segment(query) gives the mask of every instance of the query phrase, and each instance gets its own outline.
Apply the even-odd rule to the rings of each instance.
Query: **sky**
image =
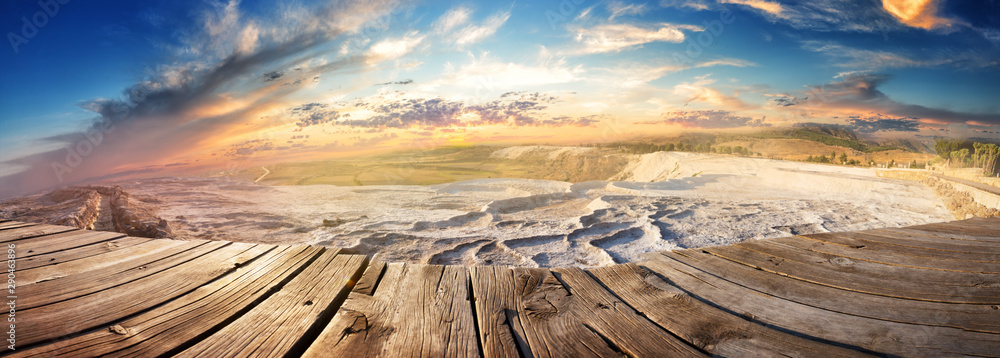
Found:
[[[766,0],[667,0],[640,2],[583,0],[533,2],[348,0],[286,1],[101,1],[43,0],[0,3],[0,28],[6,40],[0,53],[0,183],[7,196],[80,181],[136,175],[161,175],[237,169],[272,163],[344,157],[390,150],[479,143],[600,143],[636,135],[674,134],[685,131],[767,129],[814,122],[845,125],[869,137],[951,137],[1000,139],[1000,5],[997,1],[873,0],[790,1]]]

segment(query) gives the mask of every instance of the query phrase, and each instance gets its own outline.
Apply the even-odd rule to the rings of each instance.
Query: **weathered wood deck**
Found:
[[[12,356],[336,356],[480,356],[499,357],[536,356],[846,356],[883,355],[916,356],[1000,356],[1000,218],[968,220],[906,228],[798,236],[727,246],[664,252],[649,261],[584,270],[575,268],[535,269],[482,266],[469,267],[370,262],[366,257],[311,246],[282,246],[206,241],[154,240],[47,225],[0,221],[0,241],[15,248],[16,350],[3,353]]]

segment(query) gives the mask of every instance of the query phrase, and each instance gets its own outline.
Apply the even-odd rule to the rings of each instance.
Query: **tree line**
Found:
[[[947,162],[950,167],[968,167],[983,168],[984,174],[991,176],[998,174],[1000,171],[1000,146],[994,143],[989,143],[977,142],[961,139],[937,139],[935,145],[935,151],[941,159]]]
[[[665,151],[728,154],[743,156],[760,156],[763,154],[752,152],[749,148],[741,146],[712,146],[706,143],[695,144],[685,142],[660,144],[646,143],[616,142],[603,145],[606,147],[617,148],[629,154],[644,154]]]

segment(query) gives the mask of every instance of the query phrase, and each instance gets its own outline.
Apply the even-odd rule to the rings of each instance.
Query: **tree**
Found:
[[[832,163],[837,157],[836,152],[836,151],[832,151],[831,154],[830,159]]]
[[[969,155],[969,149],[965,148],[955,151],[951,152],[951,156],[954,161],[956,161],[959,166],[963,166],[966,164],[966,160]]]
[[[967,153],[973,152],[975,150],[974,143],[968,140],[956,139],[937,139],[935,145],[935,151],[942,159],[952,159],[956,158],[952,154],[963,149],[967,149]]]
[[[844,164],[847,164],[848,160],[848,157],[846,152],[845,152],[841,154],[840,158],[840,162]]]

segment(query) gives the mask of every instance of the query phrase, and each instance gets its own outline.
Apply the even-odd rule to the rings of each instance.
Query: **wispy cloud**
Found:
[[[659,42],[678,43],[684,42],[685,34],[680,30],[697,31],[704,31],[701,27],[689,25],[658,24],[646,25],[619,24],[605,24],[592,27],[579,27],[575,29],[576,35],[576,41],[583,45],[581,52],[588,54],[618,52],[651,43]]]
[[[802,42],[802,47],[807,50],[823,54],[832,59],[834,66],[856,69],[867,71],[898,68],[918,68],[925,67],[946,66],[964,69],[979,69],[996,67],[1000,62],[990,51],[983,51],[975,49],[963,49],[959,50],[941,49],[931,52],[925,51],[914,53],[893,52],[884,50],[875,50],[855,48],[828,41],[807,40]]]
[[[677,125],[687,128],[719,129],[726,128],[753,127],[767,127],[771,124],[764,122],[765,117],[757,118],[738,115],[731,111],[721,110],[704,110],[700,111],[679,111],[664,113],[662,121],[656,122],[646,122],[647,124],[652,123],[661,123]]]
[[[404,36],[397,38],[387,38],[372,45],[366,53],[370,64],[375,64],[381,62],[394,60],[404,56],[410,53],[424,40],[425,36],[421,35],[417,31],[412,31]]]
[[[687,64],[677,64],[673,63],[663,64],[625,64],[599,70],[607,75],[599,78],[592,77],[591,80],[596,80],[604,85],[616,84],[620,87],[627,88],[637,87],[659,79],[668,74],[696,68],[706,68],[718,66],[749,67],[757,65],[752,62],[746,60],[731,58],[718,58]]]
[[[454,41],[459,47],[480,42],[492,36],[504,25],[511,15],[510,10],[505,10],[492,15],[485,20],[482,24],[465,26],[455,31],[453,35]]]
[[[774,16],[782,17],[782,4],[773,1],[761,0],[720,0],[721,3],[730,4],[737,4],[747,6]]]
[[[607,9],[611,14],[608,20],[611,21],[615,18],[620,16],[635,15],[641,14],[646,11],[645,4],[626,4],[620,1],[610,1],[607,5]]]
[[[684,82],[673,87],[673,94],[683,98],[685,105],[692,103],[705,103],[729,109],[737,109],[742,110],[756,108],[756,106],[747,103],[740,99],[735,95],[728,95],[710,86],[717,81],[708,77],[709,75],[698,76],[693,82]]]
[[[585,70],[580,66],[568,66],[565,59],[548,57],[544,53],[538,60],[531,63],[522,63],[503,61],[487,53],[477,56],[470,54],[468,62],[459,66],[448,65],[438,79],[426,84],[426,89],[431,90],[443,86],[455,86],[484,91],[494,91],[515,90],[526,87],[573,82],[578,80],[580,74]]]
[[[441,17],[436,20],[432,26],[434,31],[439,34],[446,34],[448,33],[457,27],[465,24],[470,20],[471,10],[464,6],[457,6],[444,13]]]

